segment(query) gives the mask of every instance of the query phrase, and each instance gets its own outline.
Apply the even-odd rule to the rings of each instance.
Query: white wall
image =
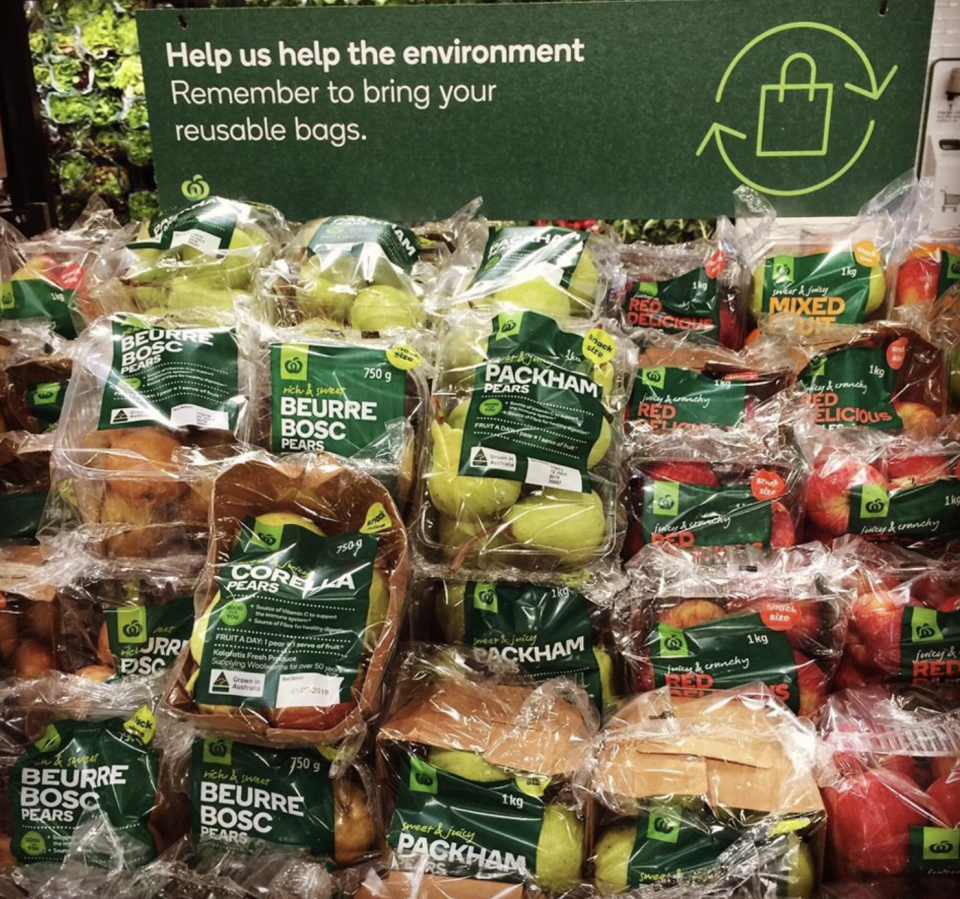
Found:
[[[937,0],[931,39],[930,57],[931,61],[943,58],[960,58],[960,0]]]

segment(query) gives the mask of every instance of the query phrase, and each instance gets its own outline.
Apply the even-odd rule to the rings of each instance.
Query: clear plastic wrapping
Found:
[[[0,435],[0,540],[32,540],[40,527],[50,488],[50,465],[52,446],[52,434],[34,435],[24,431],[10,431]]]
[[[282,461],[263,453],[228,466],[215,481],[211,503],[211,536],[206,565],[195,598],[196,623],[189,643],[176,664],[166,704],[206,730],[217,730],[269,745],[329,744],[363,728],[363,721],[377,712],[403,609],[408,573],[407,538],[397,508],[383,485],[327,454],[296,456]]]

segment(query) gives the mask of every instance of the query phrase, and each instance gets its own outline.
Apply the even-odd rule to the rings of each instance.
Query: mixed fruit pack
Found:
[[[0,895],[4,899],[339,899],[534,899],[538,896],[745,899],[954,895],[960,879],[960,391],[960,232],[927,227],[923,185],[902,177],[845,225],[816,230],[785,224],[763,197],[741,188],[736,225],[721,219],[715,237],[669,248],[623,244],[609,231],[488,222],[476,200],[441,222],[395,223],[359,214],[327,215],[296,225],[271,206],[212,197],[123,228],[95,201],[74,227],[29,240],[0,223]]]

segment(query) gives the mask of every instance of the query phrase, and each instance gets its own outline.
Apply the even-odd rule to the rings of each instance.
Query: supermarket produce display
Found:
[[[441,221],[395,224],[353,211],[294,224],[268,205],[214,197],[123,227],[95,201],[75,227],[29,240],[3,225],[0,252],[0,897],[310,897],[696,897],[935,896],[960,884],[960,434],[950,376],[960,345],[960,287],[931,270],[952,264],[960,233],[925,229],[921,187],[905,177],[868,204],[849,228],[791,235],[762,198],[739,191],[743,227],[721,220],[716,237],[668,249],[624,244],[611,229],[490,223],[475,200]]]

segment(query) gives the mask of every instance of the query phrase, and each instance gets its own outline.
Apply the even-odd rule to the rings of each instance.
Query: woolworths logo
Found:
[[[924,827],[923,832],[923,860],[928,861],[953,861],[960,860],[960,830],[942,828]]]
[[[678,840],[680,831],[680,824],[679,815],[673,809],[664,809],[651,812],[648,820],[647,837],[660,842],[676,844]]]
[[[288,344],[290,345],[280,345],[280,376],[282,380],[305,381],[307,377],[308,367],[308,347],[304,345]]]
[[[435,794],[438,792],[438,780],[436,768],[416,756],[410,756],[410,770],[409,787],[412,792]]]
[[[786,283],[793,282],[794,278],[794,258],[791,256],[775,256],[772,261],[772,267],[773,281],[776,283]]]
[[[820,356],[814,358],[808,366],[809,377],[821,377],[825,374],[826,362],[826,356]]]
[[[508,313],[502,313],[497,316],[497,328],[496,339],[503,339],[519,332],[522,319],[522,313],[506,314]]]
[[[120,608],[117,612],[117,629],[119,642],[130,644],[144,644],[148,640],[146,607],[135,607],[133,608]]]
[[[479,582],[475,585],[474,594],[474,608],[481,611],[492,612],[498,612],[498,597],[495,584],[487,582]]]
[[[860,519],[874,519],[887,517],[889,512],[889,494],[884,486],[870,484],[861,486],[860,509]]]
[[[950,253],[946,253],[946,264],[945,268],[946,272],[946,276],[948,280],[956,280],[960,279],[960,255],[955,255]]]
[[[657,624],[661,657],[684,657],[689,655],[689,650],[684,632],[681,630],[662,623]]]
[[[219,737],[205,738],[203,744],[203,762],[213,764],[228,765],[232,765],[232,741],[228,739]]]
[[[673,517],[679,512],[679,483],[668,481],[654,481],[652,510],[654,515]]]
[[[657,367],[653,368],[645,368],[640,370],[641,383],[655,388],[662,388],[665,382],[665,375],[666,369],[663,367]]]
[[[911,613],[911,642],[941,642],[944,638],[938,621],[937,610],[917,607],[906,610]]]

